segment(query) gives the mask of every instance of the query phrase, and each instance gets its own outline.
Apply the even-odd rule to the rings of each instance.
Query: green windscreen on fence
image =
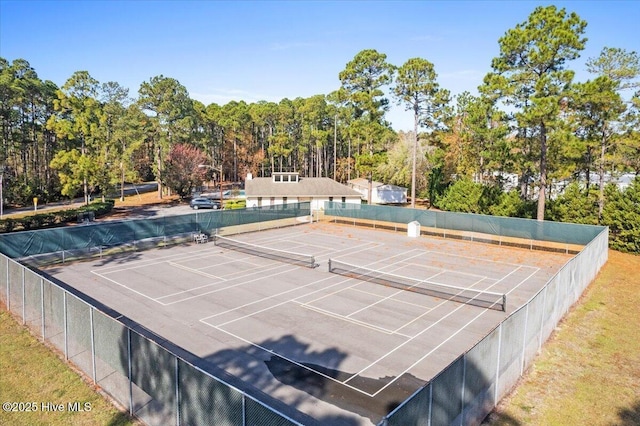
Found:
[[[78,250],[89,250],[97,248],[118,246],[151,239],[168,238],[199,232],[214,233],[217,229],[233,226],[299,217],[310,215],[310,202],[252,208],[191,213],[183,215],[168,216],[113,222],[97,222],[87,225],[71,226],[60,228],[0,234],[0,252],[12,258],[20,258],[58,252]]]
[[[389,206],[375,206],[363,204],[353,204],[333,202],[325,202],[325,215],[330,216],[406,224],[416,221],[423,227],[460,231],[474,232],[507,237],[513,237],[570,244],[585,245],[595,238],[605,228],[601,226],[586,225],[535,220],[474,214],[445,212],[417,209]]]

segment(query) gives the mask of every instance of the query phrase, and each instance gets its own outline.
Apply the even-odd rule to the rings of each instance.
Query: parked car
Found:
[[[211,200],[207,198],[200,197],[198,198],[193,198],[190,202],[190,207],[195,210],[200,209],[220,209],[220,202]]]

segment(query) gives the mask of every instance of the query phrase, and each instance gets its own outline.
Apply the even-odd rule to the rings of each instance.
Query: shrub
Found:
[[[609,227],[610,235],[610,247],[623,252],[640,253],[640,177],[636,177],[634,181],[625,191],[621,191],[616,188],[607,188],[608,201],[603,212],[603,224]]]
[[[469,213],[482,213],[481,199],[483,194],[483,185],[475,183],[468,179],[463,179],[455,182],[444,192],[443,196],[437,198],[435,205],[439,208],[447,211]]]
[[[597,187],[592,187],[588,193],[586,189],[582,189],[578,183],[574,182],[567,186],[563,193],[554,200],[549,202],[547,214],[548,219],[555,221],[594,225],[598,223],[598,191]]]
[[[57,226],[76,221],[78,214],[89,211],[93,211],[96,217],[103,216],[111,211],[114,205],[114,200],[107,200],[104,202],[94,202],[87,206],[83,206],[77,209],[70,209],[51,212],[46,212],[32,215],[17,219],[6,219],[0,220],[0,232],[8,232],[37,229]]]

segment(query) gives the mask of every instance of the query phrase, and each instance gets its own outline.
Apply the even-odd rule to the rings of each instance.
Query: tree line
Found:
[[[475,96],[467,92],[454,96],[438,83],[435,65],[426,59],[413,57],[400,66],[389,63],[385,54],[369,48],[358,53],[338,75],[340,85],[331,93],[274,102],[207,104],[191,99],[186,88],[173,78],[160,75],[141,83],[135,98],[117,82],[98,83],[87,71],[76,71],[61,87],[40,77],[25,59],[0,59],[0,155],[5,203],[26,205],[36,196],[45,201],[83,195],[87,201],[92,193],[110,193],[125,182],[159,181],[159,197],[168,189],[185,197],[206,178],[239,183],[249,171],[255,176],[268,176],[275,171],[296,170],[304,176],[327,176],[342,182],[359,176],[411,188],[412,203],[421,196],[437,207],[451,206],[446,191],[459,181],[469,181],[508,199],[511,207],[493,211],[530,217],[561,219],[548,204],[557,198],[551,190],[560,183],[578,182],[578,194],[586,200],[595,200],[593,223],[602,223],[608,197],[606,183],[623,172],[640,173],[640,61],[636,52],[609,46],[585,63],[591,79],[576,83],[571,65],[585,47],[587,23],[574,13],[550,6],[535,8],[527,20],[506,31],[498,41],[499,51]],[[413,118],[413,132],[394,132],[385,116],[392,102],[402,105]],[[512,193],[504,192],[507,176],[517,176],[518,186]]]

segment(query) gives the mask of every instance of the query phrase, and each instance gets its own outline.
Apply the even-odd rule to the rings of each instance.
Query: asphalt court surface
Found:
[[[328,410],[354,417],[359,425],[377,422],[391,403],[399,403],[493,329],[504,318],[531,297],[567,262],[571,256],[470,242],[427,237],[409,238],[406,234],[325,223],[320,223],[231,236],[235,239],[270,248],[314,255],[318,268],[307,268],[218,247],[213,244],[189,244],[55,267],[50,273],[171,341],[241,377],[250,377],[252,384],[311,415]],[[507,313],[396,289],[328,272],[328,258],[429,282],[507,294]]]

